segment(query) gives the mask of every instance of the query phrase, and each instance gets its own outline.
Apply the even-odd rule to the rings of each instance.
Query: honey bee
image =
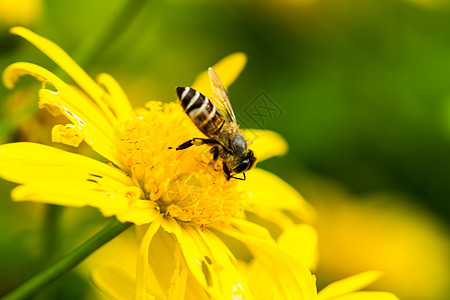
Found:
[[[183,150],[193,146],[208,145],[212,147],[210,151],[213,155],[214,164],[220,157],[222,161],[222,167],[227,180],[233,179],[245,180],[245,171],[249,170],[254,166],[256,159],[252,150],[248,148],[247,142],[240,130],[228,96],[219,78],[212,68],[209,68],[209,75],[213,91],[212,99],[207,98],[199,92],[189,87],[177,87],[176,90],[180,103],[186,113],[199,130],[205,134],[208,138],[194,138],[183,143],[176,148],[176,150]],[[243,178],[233,176],[243,172]]]

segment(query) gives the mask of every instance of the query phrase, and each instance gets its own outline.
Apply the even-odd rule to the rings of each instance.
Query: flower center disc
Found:
[[[235,180],[227,181],[222,170],[213,164],[209,146],[193,146],[187,149],[178,151],[174,149],[184,142],[193,138],[205,136],[196,127],[184,112],[178,103],[165,103],[152,101],[146,104],[147,109],[141,109],[123,125],[119,133],[119,149],[122,155],[124,163],[129,169],[135,183],[142,189],[145,198],[158,204],[162,213],[169,215],[181,221],[190,222],[199,226],[210,225],[222,225],[227,224],[229,219],[243,213],[243,194]]]

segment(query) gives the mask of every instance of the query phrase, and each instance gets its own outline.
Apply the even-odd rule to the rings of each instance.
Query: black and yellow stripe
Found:
[[[207,136],[214,136],[219,132],[225,122],[225,119],[223,115],[211,101],[199,92],[189,87],[177,87],[176,89],[178,97],[183,108],[186,113],[197,127]]]

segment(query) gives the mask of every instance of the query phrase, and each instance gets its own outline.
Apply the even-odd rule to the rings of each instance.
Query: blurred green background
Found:
[[[348,193],[364,202],[364,195],[389,191],[403,196],[409,204],[429,213],[446,236],[450,218],[450,7],[449,1],[353,0],[212,1],[190,0],[170,1],[154,0],[144,4],[137,14],[116,28],[112,39],[86,67],[91,76],[103,71],[112,74],[121,84],[135,106],[140,106],[149,100],[175,100],[174,86],[190,85],[199,73],[230,53],[241,51],[248,55],[248,66],[228,91],[238,120],[246,127],[271,129],[281,133],[288,141],[290,148],[288,155],[258,165],[272,171],[294,186],[308,198],[309,182],[315,178],[324,178],[345,187]],[[102,37],[129,1],[122,0],[104,1],[31,1],[34,6],[28,19],[1,23],[0,70],[15,61],[31,61],[56,71],[54,63],[25,41],[7,34],[7,27],[14,24],[22,24],[57,43],[76,59],[87,55],[89,50]],[[42,216],[48,208],[32,204],[10,203],[9,194],[12,184],[1,181],[0,223],[3,229],[0,238],[0,294],[4,293],[48,263],[39,260],[42,251]],[[67,209],[63,213],[64,225],[58,227],[59,240],[57,249],[71,249],[105,223],[96,211],[87,208],[80,210]],[[7,105],[10,93],[1,85],[0,90],[2,143],[17,140],[21,135],[15,130],[5,135],[15,120],[26,120],[26,112]],[[87,296],[86,283],[75,274],[70,274],[50,289],[44,299],[72,286],[74,300]],[[259,110],[267,115],[261,119],[254,114],[254,109],[265,102],[274,111]],[[28,1],[18,1],[15,5],[25,9]]]

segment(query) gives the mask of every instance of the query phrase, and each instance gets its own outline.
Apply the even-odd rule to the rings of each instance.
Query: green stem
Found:
[[[44,258],[50,259],[54,257],[55,254],[58,247],[58,236],[59,228],[58,224],[62,215],[64,207],[57,205],[47,204],[45,208],[45,213],[44,217],[45,217],[42,231],[43,235],[44,246],[42,254]]]
[[[5,296],[2,300],[11,300],[28,299],[35,295],[55,280],[76,266],[96,250],[105,244],[131,226],[133,223],[122,223],[116,220],[112,222],[72,252],[47,269],[38,274],[20,286],[9,294]]]

